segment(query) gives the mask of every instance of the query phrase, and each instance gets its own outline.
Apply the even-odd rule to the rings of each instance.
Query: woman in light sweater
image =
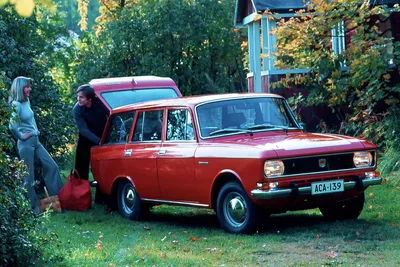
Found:
[[[40,213],[39,203],[34,188],[34,162],[35,158],[39,159],[42,164],[43,173],[43,177],[50,196],[57,195],[62,187],[63,186],[58,166],[40,142],[39,137],[40,133],[35,122],[34,114],[30,106],[29,98],[31,91],[32,79],[30,78],[20,76],[14,79],[11,89],[12,95],[12,103],[14,111],[11,117],[9,128],[13,134],[18,140],[17,146],[20,157],[25,163],[27,165],[29,174],[24,179],[24,185],[27,190],[33,212]]]

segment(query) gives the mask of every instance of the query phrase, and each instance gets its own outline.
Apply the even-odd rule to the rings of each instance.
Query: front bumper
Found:
[[[302,187],[295,187],[287,189],[276,189],[264,190],[256,189],[251,191],[251,196],[255,199],[271,199],[282,198],[301,195],[311,195],[311,186],[306,186]],[[369,186],[374,185],[378,185],[382,183],[382,178],[378,177],[373,178],[359,179],[356,181],[352,181],[344,182],[344,189],[347,190],[355,188],[362,189],[362,190]]]

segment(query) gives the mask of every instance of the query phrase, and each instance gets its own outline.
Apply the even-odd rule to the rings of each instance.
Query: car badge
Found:
[[[326,159],[319,159],[318,164],[319,162],[319,167],[322,168],[324,168],[326,165]]]

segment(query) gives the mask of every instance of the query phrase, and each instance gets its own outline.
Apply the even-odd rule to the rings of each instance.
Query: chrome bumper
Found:
[[[288,197],[295,195],[311,195],[311,186],[307,186],[303,187],[299,187],[286,189],[278,189],[264,190],[256,189],[251,191],[252,197],[256,199],[272,199]],[[382,178],[376,177],[378,178],[368,178],[362,180],[362,186],[365,188],[372,185],[378,185],[382,183]],[[352,189],[357,187],[357,181],[350,181],[348,182],[344,182],[344,189],[347,190]]]

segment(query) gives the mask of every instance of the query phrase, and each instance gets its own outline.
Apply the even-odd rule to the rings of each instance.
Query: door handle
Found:
[[[130,148],[129,150],[125,150],[124,152],[124,156],[127,157],[131,156],[132,152],[132,151]]]
[[[161,155],[159,156],[164,155],[165,155],[167,151],[166,149],[161,149],[160,151],[159,149],[158,155]]]

